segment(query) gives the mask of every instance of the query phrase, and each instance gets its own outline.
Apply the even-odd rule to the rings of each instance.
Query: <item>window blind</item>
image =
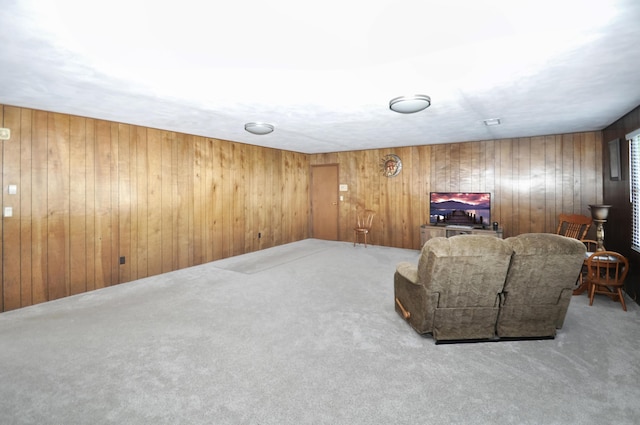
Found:
[[[640,129],[627,135],[627,139],[629,140],[629,146],[630,194],[630,198],[632,205],[632,229],[631,248],[636,251],[640,252]]]

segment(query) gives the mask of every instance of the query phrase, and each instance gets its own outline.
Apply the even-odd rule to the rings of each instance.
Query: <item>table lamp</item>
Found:
[[[604,231],[603,224],[607,221],[609,210],[611,207],[611,205],[594,204],[589,206],[593,220],[597,225],[596,230],[597,246],[598,244],[596,251],[604,251]]]

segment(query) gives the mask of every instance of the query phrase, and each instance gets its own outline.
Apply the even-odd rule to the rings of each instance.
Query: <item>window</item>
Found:
[[[630,196],[630,200],[632,204],[632,229],[631,248],[640,253],[640,129],[626,135],[629,142],[629,146]]]

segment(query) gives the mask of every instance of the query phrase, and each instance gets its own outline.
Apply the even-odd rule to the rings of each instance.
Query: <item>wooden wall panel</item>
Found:
[[[340,184],[348,184],[348,192],[341,192],[339,240],[351,241],[356,206],[376,209],[373,244],[418,249],[420,224],[428,222],[430,191],[490,191],[493,196],[492,219],[503,225],[506,236],[532,231],[554,232],[559,212],[588,214],[588,204],[602,201],[602,134],[597,132],[550,136],[308,155],[91,119],[0,105],[3,123],[12,128],[12,146],[3,145],[2,178],[4,190],[9,180],[17,182],[19,198],[14,222],[4,219],[2,309],[7,310],[260,249],[309,237],[309,165],[339,164]],[[380,159],[391,152],[403,159],[403,170],[398,177],[387,178],[380,175]],[[6,247],[18,241],[19,249],[8,254]],[[3,206],[15,201],[3,192]],[[127,258],[124,266],[118,263],[121,256]],[[20,264],[20,271],[7,264]]]
[[[589,214],[588,204],[602,201],[602,137],[600,131],[576,134],[470,142],[391,149],[345,152],[311,155],[310,165],[337,163],[340,169],[340,183],[348,185],[350,191],[341,193],[344,197],[340,209],[340,229],[350,229],[355,221],[352,213],[357,206],[375,209],[377,213],[374,223],[372,239],[374,244],[419,249],[419,226],[429,221],[429,192],[434,191],[487,191],[492,193],[492,221],[500,222],[506,237],[529,232],[555,232],[559,212]],[[382,177],[379,171],[379,160],[389,153],[396,153],[403,161],[403,171],[396,177],[390,178]],[[342,231],[339,238],[344,241],[352,241],[352,233]]]
[[[147,141],[148,145],[147,154],[148,177],[147,220],[147,245],[146,249],[148,272],[150,276],[159,274],[163,272],[163,247],[162,220],[163,216],[172,213],[169,211],[162,211],[163,205],[162,199],[163,189],[163,184],[169,184],[170,175],[163,170],[162,165],[162,131],[154,129],[147,129]]]
[[[0,261],[0,275],[2,279],[2,285],[0,285],[0,312],[5,310],[4,281],[5,276],[4,269],[4,238],[0,244],[0,257],[3,261]],[[2,171],[0,174],[0,182],[4,188],[6,184],[5,172],[4,167],[4,147],[6,143],[2,141],[2,149],[0,149],[0,162],[2,165]],[[0,110],[0,123],[4,126],[4,112],[5,108],[3,106]],[[4,219],[0,219],[0,234],[4,234]],[[5,205],[5,202],[3,198],[2,204]]]
[[[70,182],[69,156],[70,154],[69,115],[49,113],[48,118],[48,152],[47,171],[48,175],[46,192],[47,196],[47,213],[48,217],[46,238],[48,255],[47,262],[48,300],[64,297],[70,295],[69,282],[69,219]]]
[[[640,253],[631,249],[631,239],[633,228],[633,218],[632,205],[630,201],[629,144],[625,135],[640,128],[640,105],[603,130],[602,146],[603,150],[603,166],[602,173],[604,177],[603,189],[604,195],[603,203],[612,205],[609,214],[609,221],[604,225],[605,231],[605,245],[607,249],[617,251],[628,257],[630,264],[630,269],[625,288],[628,295],[637,302],[640,302]],[[608,143],[619,138],[620,148],[621,179],[615,180],[610,179],[610,169]]]
[[[47,244],[47,223],[48,219],[47,210],[47,179],[48,149],[47,143],[48,113],[40,111],[34,111],[32,130],[32,158],[31,181],[32,208],[31,227],[31,239],[30,243],[32,264],[32,299],[28,302],[35,304],[49,300],[47,274],[48,267],[47,258]],[[3,239],[3,245],[7,247],[7,241]],[[24,182],[20,181],[19,189]]]
[[[232,210],[232,221],[231,225],[232,241],[231,256],[239,255],[245,252],[245,228],[246,200],[247,188],[246,184],[245,173],[247,165],[247,161],[245,145],[236,143],[232,143],[231,146],[233,158],[232,163],[233,168],[232,175],[232,190],[233,196],[231,200]],[[290,203],[290,199],[284,199],[284,203]],[[284,191],[283,196],[291,195]]]
[[[640,128],[640,105],[604,130],[602,143],[605,154],[603,163],[604,185],[604,203],[613,205],[609,213],[609,221],[616,222],[615,226],[605,224],[605,237],[606,247],[620,252],[629,257],[632,262],[630,269],[631,273],[640,270],[640,254],[631,249],[632,222],[633,216],[630,200],[629,145],[625,135]],[[620,142],[620,161],[622,177],[618,180],[611,180],[610,175],[610,169],[608,143],[618,138]]]
[[[96,153],[96,124],[94,119],[80,119],[85,121],[85,167],[85,197],[84,202],[86,229],[85,235],[86,257],[86,291],[96,289],[96,248],[96,178],[96,169],[95,165]]]
[[[132,215],[131,200],[133,185],[131,179],[131,165],[132,161],[131,152],[131,127],[127,125],[118,125],[118,137],[117,184],[116,198],[111,201],[116,202],[118,206],[117,222],[119,238],[113,249],[118,255],[117,260],[113,262],[113,272],[117,283],[127,282],[132,280],[131,266],[132,254],[132,240],[131,235]],[[124,264],[120,264],[120,257],[124,257]]]
[[[255,183],[250,168],[243,170],[243,183],[246,189],[244,193],[244,198],[243,215],[244,225],[242,229],[242,244],[243,242],[245,252],[250,252],[254,251],[254,238],[257,242],[257,233],[255,239],[253,236],[253,230],[255,227],[253,212],[253,206],[255,202]],[[250,167],[254,163],[255,155],[254,146],[248,145],[244,145],[244,152],[243,154],[245,167]]]
[[[148,263],[149,259],[148,250],[148,210],[149,178],[148,173],[149,167],[148,155],[147,130],[143,128],[137,127],[134,132],[135,154],[135,182],[136,186],[135,191],[136,194],[133,202],[136,207],[137,213],[134,217],[132,228],[136,230],[133,236],[136,246],[135,257],[131,262],[135,267],[135,271],[132,275],[132,279],[139,279],[149,276],[149,272]]]
[[[21,184],[18,188],[18,192],[20,207],[20,253],[21,293],[20,306],[26,306],[32,304],[32,255],[31,251],[32,231],[31,221],[32,217],[32,187],[31,183],[32,161],[32,121],[33,113],[29,110],[21,110],[21,118],[19,131],[20,137],[20,174],[15,176],[15,183],[10,184]],[[7,181],[6,184],[11,183]]]
[[[233,153],[232,149],[226,149],[222,141],[216,141],[214,152],[219,162],[218,168],[220,172],[210,178],[219,177],[221,181],[221,191],[217,200],[222,207],[220,219],[218,221],[220,225],[220,237],[215,238],[214,245],[221,247],[221,258],[225,258],[232,255],[233,243],[232,233],[233,227],[233,203],[235,195],[233,188]],[[210,200],[211,193],[206,195]],[[223,197],[225,193],[229,196],[227,198]],[[207,183],[207,187],[212,186]]]
[[[544,136],[540,141],[544,150],[544,167],[543,171],[544,187],[543,191],[544,195],[543,205],[544,217],[544,229],[549,228],[549,226],[553,226],[556,220],[555,190],[556,168],[556,144],[554,140],[554,136]]]
[[[111,159],[112,155],[111,130],[111,123],[96,120],[95,159],[95,234],[94,242],[95,260],[95,288],[103,288],[111,285],[112,260],[111,251],[112,247],[111,194]]]
[[[176,142],[176,154],[177,182],[175,186],[175,195],[177,199],[176,224],[175,229],[177,241],[177,269],[188,267],[193,263],[193,246],[192,242],[193,228],[193,181],[192,177],[193,173],[193,152],[190,148],[193,143],[193,138],[190,136],[178,134]]]
[[[14,216],[0,221],[3,230],[0,311],[9,310],[251,251],[307,238],[309,234],[308,179],[309,155],[282,151],[106,121],[0,105],[0,122],[11,129],[12,137],[0,152],[3,192],[1,205],[14,207]],[[6,189],[9,183],[18,185],[18,195],[8,195]],[[125,264],[120,264],[119,257],[125,257]]]
[[[162,132],[159,163],[159,169],[155,171],[161,181],[159,193],[160,197],[159,202],[160,207],[158,210],[160,213],[159,217],[160,221],[159,225],[160,241],[160,272],[165,273],[176,269],[177,265],[174,261],[174,249],[175,241],[173,229],[174,227],[174,217],[177,213],[173,190],[177,176],[177,171],[173,165],[173,153],[172,149],[175,143],[172,132]]]
[[[265,159],[264,168],[266,172],[264,191],[265,195],[265,204],[263,225],[261,228],[262,236],[261,241],[261,247],[276,246],[276,237],[275,237],[277,229],[276,215],[276,211],[267,207],[271,199],[277,198],[279,190],[277,186],[277,174],[279,171],[279,160],[278,156],[274,154],[269,156]]]
[[[10,195],[4,189],[2,193],[3,201],[3,207],[0,212],[4,215],[4,207],[12,207],[14,216],[3,218],[2,235],[8,243],[3,246],[4,265],[2,269],[4,274],[3,297],[3,304],[8,310],[20,307],[22,302],[21,291],[22,282],[21,277],[21,263],[20,259],[21,251],[21,228],[20,224],[21,206],[17,195]],[[3,117],[3,127],[16,129],[18,131],[12,132],[12,139],[8,142],[3,142],[3,150],[2,157],[5,164],[2,175],[3,187],[7,188],[9,184],[17,184],[21,163],[20,158],[22,137],[20,129],[21,117],[21,111],[17,108],[6,108]]]
[[[273,175],[271,196],[275,198],[280,198],[281,194],[284,189],[282,185],[282,176],[283,168],[282,153],[278,151],[272,160],[271,168]],[[282,244],[282,234],[281,236],[282,228],[282,209],[278,209],[273,211],[271,215],[271,243],[276,246]]]
[[[519,234],[519,221],[513,220],[507,231],[504,221],[500,217],[518,217],[519,213],[519,205],[517,201],[517,194],[518,182],[514,177],[514,170],[513,166],[514,162],[513,151],[512,147],[513,143],[511,139],[498,141],[499,151],[499,164],[500,174],[498,180],[499,189],[496,194],[492,198],[492,209],[491,216],[493,222],[498,222],[500,226],[504,229],[505,236]]]
[[[87,247],[86,242],[87,224],[86,203],[87,181],[87,161],[86,120],[75,117],[70,117],[69,135],[70,139],[69,172],[70,191],[69,198],[69,224],[70,294],[73,295],[87,291]]]
[[[126,205],[122,207],[119,203],[119,179],[120,171],[119,167],[120,155],[120,125],[116,123],[110,123],[109,127],[110,133],[110,151],[109,160],[110,189],[108,217],[110,233],[108,237],[110,244],[109,248],[104,252],[106,256],[104,264],[108,269],[109,280],[108,285],[119,283],[120,231],[120,221],[126,221],[126,217],[129,212]]]
[[[203,147],[205,165],[202,193],[205,212],[204,217],[205,221],[202,230],[205,252],[204,261],[211,261],[228,257],[230,248],[223,243],[229,240],[226,232],[231,230],[225,227],[225,218],[229,218],[229,203],[226,197],[230,195],[229,185],[224,183],[229,182],[230,166],[223,141],[212,139],[207,139]]]
[[[210,212],[206,203],[205,169],[206,163],[206,146],[203,139],[194,140],[193,147],[193,210],[194,208],[193,221],[194,229],[192,237],[193,245],[193,263],[197,265],[205,263],[206,252],[205,251],[205,229],[206,217]],[[215,192],[216,187],[212,188]]]
[[[522,138],[514,140],[514,170],[514,178],[517,182],[516,190],[517,206],[518,215],[517,216],[518,228],[522,229],[533,230],[531,213],[531,208],[530,197],[533,193],[534,188],[531,176],[531,144],[529,138]]]

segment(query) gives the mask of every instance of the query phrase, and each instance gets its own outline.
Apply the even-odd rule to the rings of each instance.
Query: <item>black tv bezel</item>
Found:
[[[488,195],[489,199],[489,216],[486,221],[481,224],[479,223],[471,225],[476,228],[490,228],[492,225],[491,221],[493,196],[491,192],[481,191],[429,191],[429,224],[434,225],[441,225],[445,226],[448,224],[445,222],[436,222],[432,221],[432,207],[433,203],[432,200],[434,194],[445,195],[457,195],[461,194],[472,195]]]

